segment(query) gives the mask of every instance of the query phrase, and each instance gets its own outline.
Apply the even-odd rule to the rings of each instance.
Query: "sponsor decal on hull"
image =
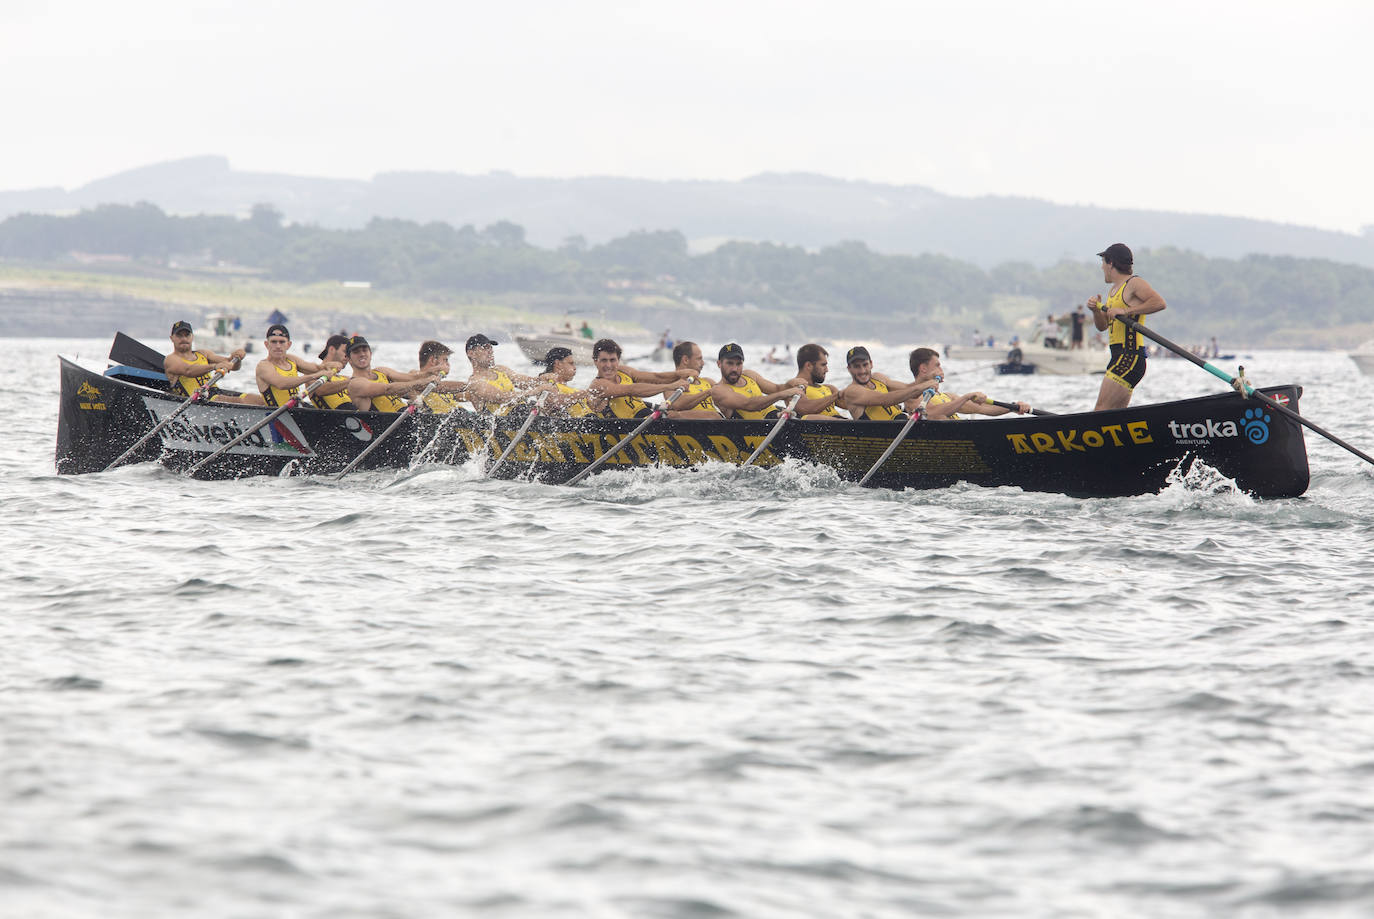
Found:
[[[97,410],[104,411],[106,407],[99,389],[87,381],[83,381],[77,391],[78,407],[83,410]]]
[[[1252,444],[1259,445],[1266,443],[1270,436],[1270,424],[1272,417],[1261,407],[1247,409],[1239,422],[1232,420],[1219,421],[1209,418],[1202,421],[1188,423],[1173,421],[1168,422],[1170,433],[1177,444],[1192,445],[1210,444],[1213,440],[1242,437]]]
[[[211,404],[193,406],[166,426],[159,434],[165,448],[209,453],[224,446],[262,420],[262,414]],[[229,451],[230,455],[239,454],[302,457],[313,456],[315,452],[294,420],[287,414],[279,417],[270,424],[258,430]],[[144,403],[155,425],[175,412],[177,404],[145,397]]]

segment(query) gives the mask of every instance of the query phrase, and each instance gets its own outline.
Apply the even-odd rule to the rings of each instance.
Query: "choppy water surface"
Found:
[[[1364,916],[1374,912],[1374,642],[1368,616],[1374,469],[1310,434],[1313,487],[1304,499],[1258,502],[1203,474],[1132,500],[1082,500],[968,486],[925,492],[862,491],[815,467],[609,473],[578,489],[481,480],[468,467],[358,474],[344,480],[187,481],[150,464],[77,479],[53,475],[58,351],[100,361],[108,342],[9,341],[0,386],[5,551],[0,554],[0,914],[19,916],[1116,916]],[[1305,384],[1304,413],[1368,451],[1374,444],[1368,382],[1342,354],[1261,352],[1243,361],[1254,382]],[[1066,410],[1091,404],[1098,379],[1031,377],[1010,382],[950,363],[950,385]],[[1150,401],[1215,392],[1220,384],[1184,361],[1154,361],[1142,392]],[[411,366],[411,343],[378,350],[378,363]],[[901,351],[875,348],[879,368],[902,369]]]

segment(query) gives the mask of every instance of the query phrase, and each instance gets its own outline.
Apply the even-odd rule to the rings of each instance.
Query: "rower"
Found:
[[[684,341],[677,344],[672,351],[676,371],[688,371],[694,375],[683,394],[668,405],[668,417],[672,419],[720,419],[724,417],[711,399],[711,392],[717,381],[701,376],[701,372],[704,367],[704,357],[700,347],[696,342]]]
[[[853,382],[843,390],[841,395],[854,420],[871,420],[878,421],[905,420],[908,416],[899,409],[908,400],[921,394],[925,389],[938,386],[938,382],[932,376],[905,385],[872,370],[872,360],[866,346],[855,346],[846,353],[847,368]]]
[[[299,387],[327,375],[338,367],[334,363],[315,364],[288,352],[291,341],[286,325],[274,324],[268,327],[264,342],[268,356],[258,363],[255,372],[257,384],[265,404],[269,406],[285,406],[291,399],[300,397]]]
[[[325,377],[325,381],[311,393],[310,398],[316,407],[324,409],[339,410],[355,410],[355,406],[349,398],[347,389],[351,379],[340,371],[347,362],[347,352],[348,336],[336,333],[330,336],[325,347],[319,354],[321,360],[328,363],[337,363],[340,369],[332,371]]]
[[[818,344],[809,343],[800,347],[797,352],[798,374],[788,384],[803,387],[803,398],[797,402],[796,415],[804,420],[848,420],[839,410],[837,406],[842,405],[838,388],[824,382],[828,371],[828,352]]]
[[[361,335],[354,335],[349,340],[346,350],[352,373],[347,390],[348,396],[358,411],[396,413],[407,409],[407,404],[402,397],[418,392],[430,382],[438,379],[439,373],[401,372],[388,367],[373,367],[371,363],[372,350],[367,340]]]
[[[584,417],[590,415],[598,415],[605,404],[604,397],[593,402],[588,390],[578,390],[569,384],[576,374],[576,363],[571,350],[562,346],[555,346],[546,353],[544,361],[545,371],[539,375],[538,380],[553,386],[553,390],[544,402],[544,409],[560,411],[572,417]]]
[[[212,372],[230,373],[237,368],[247,353],[242,347],[225,356],[206,349],[193,349],[193,327],[186,321],[176,321],[169,336],[175,350],[164,358],[164,369],[173,391],[189,397],[209,383]],[[262,404],[258,395],[232,393],[215,386],[210,389],[211,402]]]
[[[542,383],[536,378],[517,373],[506,366],[495,364],[494,346],[499,343],[484,334],[480,333],[468,337],[465,347],[466,355],[473,369],[466,388],[468,400],[477,410],[497,415],[505,415],[516,401],[526,398],[531,392],[552,390],[551,385]]]
[[[448,414],[458,408],[467,387],[465,381],[454,381],[442,380],[424,398],[424,406],[433,414]],[[451,371],[449,356],[453,351],[442,343],[435,340],[427,340],[420,345],[418,356],[419,366],[417,373],[442,378]]]
[[[928,401],[925,411],[925,418],[932,420],[964,420],[956,413],[961,411],[990,416],[1005,415],[1012,409],[992,404],[986,395],[978,391],[962,395],[956,393],[938,392]],[[938,352],[930,348],[916,348],[909,354],[909,367],[914,378],[922,381],[937,377],[942,378],[944,373]],[[1024,414],[1032,410],[1028,403],[1017,401],[1015,411],[1019,414]],[[905,407],[909,411],[913,410],[918,397],[913,397]]]
[[[719,350],[717,363],[722,379],[711,389],[712,399],[725,418],[760,419],[777,417],[778,411],[773,405],[778,402],[786,402],[791,396],[803,393],[802,386],[783,386],[763,380],[756,374],[744,370],[744,352],[738,343],[728,343]]]
[[[642,397],[668,394],[683,386],[685,378],[690,376],[690,371],[656,372],[642,371],[620,364],[623,349],[612,339],[600,339],[593,345],[593,357],[598,376],[588,385],[588,390],[606,399],[607,403],[601,414],[609,418],[632,418],[648,416],[654,409]]]

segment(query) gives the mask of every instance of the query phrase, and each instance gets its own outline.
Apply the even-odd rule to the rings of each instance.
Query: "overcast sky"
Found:
[[[748,0],[413,3],[402,0],[125,0],[0,0],[0,189],[79,185],[133,167],[196,154],[224,154],[234,169],[359,178],[393,170],[510,171],[520,175],[738,179],[764,171],[807,171],[843,178],[925,186],[956,195],[1008,194],[1079,204],[1239,215],[1353,232],[1374,221],[1373,0],[1080,2],[882,2],[878,0],[755,2]]]

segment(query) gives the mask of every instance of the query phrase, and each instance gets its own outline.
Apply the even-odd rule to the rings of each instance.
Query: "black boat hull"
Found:
[[[873,486],[891,488],[942,488],[961,481],[1081,496],[1125,496],[1159,491],[1179,468],[1199,459],[1259,497],[1300,496],[1309,485],[1309,470],[1301,425],[1231,392],[1217,395],[1104,412],[1051,416],[1018,416],[988,420],[919,422],[870,481]],[[60,474],[100,472],[184,401],[143,382],[97,373],[63,359],[56,466]],[[197,477],[222,479],[254,475],[337,473],[358,456],[397,416],[298,407],[200,470]],[[442,416],[416,414],[366,458],[360,469],[405,468],[421,463],[465,464],[478,455],[498,456],[527,416],[519,410],[500,418],[464,411]],[[601,469],[656,465],[687,467],[714,461],[740,464],[772,430],[772,421],[664,420],[655,422]],[[563,483],[611,448],[639,422],[632,420],[540,416],[497,474],[501,477],[529,476],[548,483]],[[825,464],[847,481],[861,478],[901,429],[901,422],[790,421],[755,463],[765,467],[790,459]],[[158,461],[175,470],[186,470],[267,416],[266,408],[214,403],[193,405],[127,461]],[[1289,385],[1261,390],[1297,409],[1301,388]]]

